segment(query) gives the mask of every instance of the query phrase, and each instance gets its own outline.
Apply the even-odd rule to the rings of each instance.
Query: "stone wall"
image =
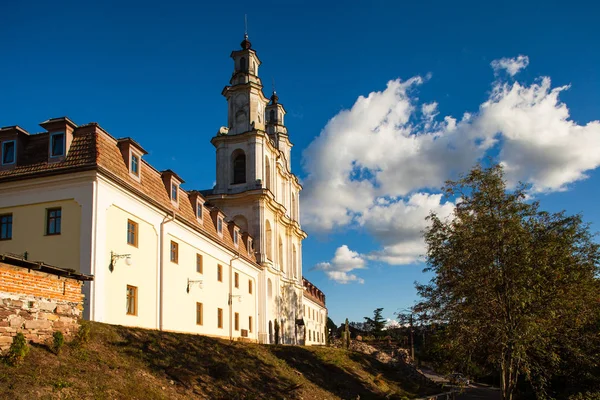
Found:
[[[13,338],[18,332],[22,332],[27,340],[37,343],[43,343],[51,339],[54,331],[61,331],[68,337],[77,331],[83,308],[83,296],[81,288],[82,282],[75,279],[15,266],[0,262],[0,351],[6,350],[12,342]]]

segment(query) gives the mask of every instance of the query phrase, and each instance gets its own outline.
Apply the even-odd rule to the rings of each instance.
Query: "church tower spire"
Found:
[[[228,124],[229,134],[239,134],[258,129],[265,130],[264,111],[268,101],[262,91],[262,83],[258,75],[258,69],[261,64],[261,62],[252,46],[247,33],[245,33],[244,39],[241,43],[241,50],[234,50],[230,56],[234,62],[234,70],[230,81],[230,85],[225,87],[222,93],[228,102]]]

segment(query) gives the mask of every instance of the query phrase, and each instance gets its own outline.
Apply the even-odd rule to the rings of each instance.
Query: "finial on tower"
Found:
[[[251,43],[248,39],[247,17],[247,14],[246,13],[244,18],[245,20],[245,28],[244,39],[241,43],[241,45],[242,49],[247,50],[251,48]]]

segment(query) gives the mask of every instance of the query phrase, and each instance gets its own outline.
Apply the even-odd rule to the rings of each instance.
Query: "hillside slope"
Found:
[[[34,346],[21,365],[13,367],[0,362],[0,398],[15,399],[296,399],[314,400],[335,399],[404,399],[437,391],[425,382],[410,381],[402,372],[367,355],[339,349],[321,347],[271,346],[226,341],[197,335],[189,335],[91,323],[91,340],[85,345],[65,345],[58,356],[44,346]]]

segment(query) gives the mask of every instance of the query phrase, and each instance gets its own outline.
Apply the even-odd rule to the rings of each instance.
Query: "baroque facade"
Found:
[[[216,148],[217,177],[215,188],[208,190],[183,190],[183,179],[172,170],[158,171],[144,160],[145,149],[130,137],[116,139],[94,122],[79,126],[66,117],[50,119],[40,124],[46,132],[30,134],[18,126],[0,128],[0,253],[27,254],[29,258],[94,276],[94,280],[84,284],[86,318],[99,322],[233,338],[241,337],[264,343],[274,343],[276,329],[283,344],[324,344],[327,315],[324,294],[302,276],[302,241],[306,236],[299,223],[301,185],[291,170],[291,143],[284,123],[285,109],[274,92],[270,99],[264,96],[258,70],[261,63],[246,36],[240,49],[231,53],[235,68],[229,84],[223,91],[228,105],[228,126],[220,128],[211,142]]]

